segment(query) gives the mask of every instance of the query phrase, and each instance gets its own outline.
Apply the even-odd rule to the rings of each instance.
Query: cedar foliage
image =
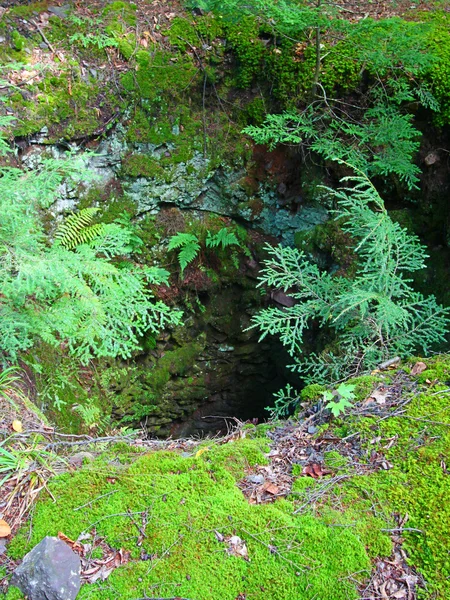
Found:
[[[39,339],[54,346],[66,346],[70,352],[84,363],[94,356],[129,358],[140,346],[140,340],[146,332],[156,333],[167,325],[178,324],[182,314],[154,298],[149,285],[168,282],[168,272],[156,266],[148,267],[135,264],[131,258],[136,245],[136,235],[131,226],[117,222],[93,229],[84,229],[93,215],[93,211],[77,213],[64,222],[56,236],[56,243],[49,245],[40,216],[40,207],[47,207],[56,199],[60,184],[68,177],[78,178],[86,175],[82,164],[73,154],[64,160],[44,159],[39,169],[27,172],[7,165],[0,166],[0,283],[2,292],[0,300],[0,358],[4,361],[17,361],[20,352],[29,349]],[[0,148],[4,156],[9,150],[4,143]]]
[[[413,289],[411,274],[425,267],[426,252],[416,236],[412,235],[391,220],[377,191],[365,174],[359,171],[356,176],[342,178],[344,186],[336,190],[326,188],[337,202],[336,218],[344,219],[343,229],[355,240],[355,253],[360,257],[355,278],[349,279],[322,271],[296,248],[267,246],[269,256],[262,271],[259,284],[285,290],[296,302],[292,307],[284,309],[273,307],[262,310],[253,318],[253,326],[260,329],[262,338],[269,334],[279,336],[294,361],[292,370],[300,373],[306,382],[324,383],[348,377],[373,368],[382,361],[397,355],[406,356],[419,350],[426,354],[437,344],[445,342],[449,326],[449,309],[438,305],[433,295],[426,297]],[[319,354],[302,355],[303,334],[314,322],[331,333],[329,345]]]

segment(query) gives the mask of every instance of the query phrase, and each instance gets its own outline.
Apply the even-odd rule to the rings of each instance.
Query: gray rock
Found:
[[[50,13],[63,19],[67,17],[70,11],[70,5],[66,4],[68,5],[58,6],[49,6],[47,10]]]
[[[25,556],[22,563],[15,571],[11,580],[11,584],[17,587],[26,595],[29,600],[74,600],[79,592],[81,583],[80,576],[81,564],[79,558],[66,543],[56,537],[46,537]]]
[[[246,477],[246,480],[250,483],[254,484],[259,485],[263,484],[265,481],[265,479],[263,475],[259,474],[254,474],[256,475],[250,475]]]

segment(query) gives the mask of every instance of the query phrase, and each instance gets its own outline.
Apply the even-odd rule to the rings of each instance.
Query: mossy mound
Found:
[[[82,532],[96,530],[111,546],[131,551],[131,561],[114,572],[107,581],[81,587],[79,599],[136,598],[153,588],[165,593],[206,600],[228,600],[241,594],[254,598],[281,600],[322,598],[347,599],[359,596],[348,575],[370,569],[369,558],[362,542],[350,529],[332,528],[312,516],[293,517],[291,504],[283,500],[271,505],[250,505],[235,484],[249,466],[266,462],[267,439],[244,439],[234,443],[205,446],[192,457],[182,457],[172,452],[158,452],[138,457],[119,449],[85,466],[82,470],[57,477],[50,484],[51,496],[38,503],[33,519],[33,533],[29,542],[25,530],[12,541],[11,552],[14,556],[21,556],[45,535],[57,535],[60,530],[75,540]],[[248,558],[230,555],[226,541],[220,542],[215,532],[225,536],[239,536],[247,546]],[[141,546],[136,545],[143,516],[147,514],[144,539]],[[6,598],[14,598],[15,591],[11,589]],[[90,503],[82,510],[75,510],[86,503]]]
[[[420,598],[450,598],[450,507],[446,499],[450,497],[450,479],[447,467],[450,461],[450,355],[440,355],[431,359],[418,359],[409,363],[406,372],[419,360],[428,367],[418,375],[406,377],[413,390],[402,394],[403,409],[393,408],[388,417],[375,407],[363,416],[341,419],[328,431],[343,437],[359,435],[368,460],[382,459],[385,463],[380,470],[364,475],[356,475],[344,460],[337,473],[350,475],[346,482],[334,488],[333,493],[317,510],[323,516],[328,513],[335,523],[352,524],[358,528],[367,520],[363,514],[384,518],[386,524],[382,527],[401,533],[410,562],[425,579],[427,589],[421,591]],[[356,386],[359,401],[368,396],[380,381],[380,375],[358,378],[351,381]],[[294,483],[294,489],[304,497],[322,483],[301,478]],[[394,516],[406,518],[405,531],[397,530],[398,522],[393,521]],[[388,386],[395,375],[382,375],[382,385]],[[336,456],[330,456],[334,465],[338,462]],[[314,386],[305,389],[314,392]]]
[[[292,493],[269,504],[251,504],[235,483],[272,461],[269,447],[277,438],[270,425],[243,427],[240,438],[226,438],[227,443],[211,440],[189,447],[190,453],[179,450],[150,452],[120,443],[80,469],[53,478],[37,503],[33,516],[31,538],[28,526],[19,531],[7,550],[12,559],[21,557],[46,535],[64,534],[73,539],[93,531],[115,549],[122,548],[130,553],[130,561],[116,569],[105,582],[82,586],[80,599],[141,598],[150,590],[192,598],[224,600],[240,597],[310,600],[314,598],[358,599],[358,584],[370,577],[371,563],[392,553],[392,534],[407,552],[410,562],[424,578],[427,587],[419,590],[419,597],[445,600],[450,594],[449,538],[450,514],[446,500],[450,494],[450,481],[447,466],[450,462],[449,398],[450,356],[442,355],[425,360],[426,369],[418,375],[408,374],[416,360],[411,361],[400,370],[356,378],[357,410],[328,424],[325,430],[309,437],[311,447],[322,447],[325,473],[317,479],[305,476],[301,462],[291,467]],[[377,386],[399,390],[396,401],[386,406],[372,402],[372,409],[358,410]],[[233,553],[229,540],[234,535],[244,542],[249,556]],[[349,439],[356,440],[357,454],[338,452]],[[311,385],[307,395],[315,399],[320,390]],[[17,590],[9,588],[7,600],[17,599]],[[296,433],[289,422],[286,429],[298,440]],[[168,368],[176,368],[168,356]]]

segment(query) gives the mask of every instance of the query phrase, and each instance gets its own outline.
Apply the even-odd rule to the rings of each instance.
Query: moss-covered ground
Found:
[[[440,356],[425,360],[427,369],[418,375],[407,375],[416,360],[404,365],[403,392],[390,408],[372,405],[372,410],[357,410],[376,385],[390,386],[399,372],[375,374],[355,381],[358,402],[354,410],[310,436],[312,441],[324,436],[331,440],[356,439],[360,454],[359,467],[366,465],[362,475],[349,457],[333,449],[324,453],[324,464],[332,473],[315,480],[302,474],[302,465],[294,465],[290,473],[294,480],[291,494],[268,504],[251,504],[235,484],[258,467],[270,463],[268,426],[245,427],[245,436],[222,443],[208,439],[190,451],[144,451],[121,443],[109,448],[78,470],[67,472],[52,479],[34,509],[31,532],[25,525],[10,543],[8,553],[13,558],[20,558],[43,537],[61,532],[73,539],[93,531],[114,548],[130,551],[130,561],[116,569],[106,581],[83,586],[78,598],[99,599],[178,596],[204,600],[233,600],[240,597],[282,600],[343,599],[358,598],[358,584],[369,578],[373,560],[391,555],[393,532],[400,537],[409,560],[425,580],[426,588],[419,590],[419,597],[445,600],[450,595],[450,511],[447,500],[450,496],[450,479],[447,466],[450,462],[450,356]],[[347,475],[305,507],[305,500],[339,473]],[[246,545],[248,557],[231,552],[230,536],[238,536]],[[311,387],[302,400],[314,402],[321,390]],[[6,597],[11,600],[21,597],[17,589],[10,588]],[[395,529],[408,515],[404,531]]]

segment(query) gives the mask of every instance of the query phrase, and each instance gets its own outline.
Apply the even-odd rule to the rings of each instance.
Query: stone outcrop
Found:
[[[81,564],[79,558],[66,543],[56,537],[46,537],[24,557],[22,564],[15,570],[10,584],[17,587],[27,596],[28,600],[74,600],[78,594],[81,585],[80,574]]]

